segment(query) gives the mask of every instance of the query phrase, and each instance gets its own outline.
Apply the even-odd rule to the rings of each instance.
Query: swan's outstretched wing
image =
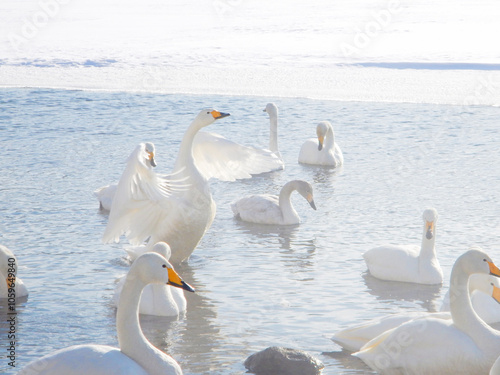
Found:
[[[172,207],[176,198],[175,193],[186,188],[182,180],[176,180],[174,175],[157,175],[153,167],[144,161],[144,144],[140,144],[128,159],[126,168],[122,175],[115,192],[107,226],[103,236],[103,242],[119,241],[120,234],[125,234],[133,245],[138,245],[151,235],[151,230]]]
[[[198,132],[193,143],[193,155],[196,166],[202,175],[208,179],[214,177],[226,181],[233,181],[237,179],[249,178],[253,175],[283,169],[284,165],[282,159],[274,153],[268,150],[259,149],[240,145],[214,133],[202,132]]]

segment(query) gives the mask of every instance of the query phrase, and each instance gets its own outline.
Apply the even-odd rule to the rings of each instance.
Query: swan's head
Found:
[[[155,154],[155,147],[153,143],[149,143],[149,142],[144,144],[144,148],[145,158],[149,163],[152,167],[156,167],[157,165],[154,158]]]
[[[318,149],[320,152],[323,148],[323,146],[324,140],[329,128],[331,128],[331,124],[327,121],[321,121],[317,126],[316,130],[318,141]]]
[[[478,290],[486,294],[491,295],[493,292],[492,283],[496,288],[496,289],[500,290],[500,279],[489,274],[485,274],[475,273],[470,276],[469,281],[469,287],[470,291]]]
[[[211,124],[215,121],[222,118],[226,117],[231,115],[228,113],[224,113],[208,108],[210,109],[205,109],[199,112],[194,121],[200,128],[207,126]]]
[[[436,209],[432,208],[428,208],[430,209],[426,209],[423,213],[423,219],[425,223],[425,226],[426,238],[430,240],[434,237],[435,233],[435,225],[438,218],[438,214]]]
[[[296,189],[308,202],[313,209],[316,210],[316,208],[313,196],[313,189],[310,183],[300,180],[295,180],[294,183]]]
[[[171,249],[169,245],[166,243],[161,241],[157,243],[156,243],[151,250],[151,252],[154,252],[159,254],[166,258],[168,260],[170,259],[171,255]]]
[[[0,244],[0,274],[5,278],[8,289],[14,286],[17,272],[17,260],[13,253],[6,247]]]
[[[166,258],[156,253],[150,252],[139,256],[132,265],[129,272],[129,276],[140,278],[145,284],[156,283],[163,283],[189,291],[194,293],[194,289],[188,284],[184,282],[174,269],[172,265],[166,260]]]
[[[455,263],[454,267],[461,267],[466,274],[471,275],[477,273],[493,275],[493,276],[500,277],[500,269],[495,265],[490,257],[479,247],[474,247],[476,248],[472,248],[465,253],[459,257]]]
[[[278,107],[273,103],[268,103],[263,111],[268,113],[270,117],[274,117],[273,116],[277,117],[278,115]]]

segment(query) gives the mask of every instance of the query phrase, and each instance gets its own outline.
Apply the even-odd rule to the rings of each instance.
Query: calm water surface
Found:
[[[343,351],[329,339],[335,331],[353,323],[399,311],[436,310],[448,286],[448,277],[455,258],[476,243],[500,263],[500,229],[498,189],[500,180],[499,108],[444,106],[435,105],[315,101],[303,99],[139,94],[29,89],[1,89],[0,94],[0,242],[15,251],[20,265],[19,275],[30,289],[29,299],[18,306],[17,340],[17,368],[54,350],[75,344],[90,343],[116,345],[115,310],[111,303],[115,279],[128,271],[121,244],[105,245],[100,240],[107,221],[92,193],[94,189],[119,179],[128,155],[139,142],[152,141],[157,147],[158,172],[170,172],[184,130],[202,107],[212,106],[232,116],[211,125],[209,130],[244,144],[262,147],[268,146],[268,116],[261,111],[271,99],[280,107],[279,142],[287,170],[232,183],[212,180],[211,187],[218,209],[215,221],[188,263],[177,268],[182,277],[196,288],[197,293],[188,295],[188,313],[178,319],[143,316],[141,323],[148,339],[179,361],[185,374],[245,374],[243,362],[248,355],[272,345],[304,349],[319,358],[326,366],[323,374],[353,374],[370,373],[363,363]],[[446,280],[442,288],[381,282],[367,275],[362,252],[385,243],[420,243],[422,210],[433,205],[439,212],[436,246]],[[298,178],[311,182],[315,189],[316,212],[298,194],[292,200],[303,221],[298,227],[275,227],[244,224],[233,219],[229,202],[250,193],[277,193],[285,182]],[[345,165],[341,170],[297,165],[297,157],[302,141],[315,135],[315,125],[322,120],[332,121],[337,141],[344,153]],[[0,306],[0,373],[13,373],[5,357],[7,342],[6,306]]]

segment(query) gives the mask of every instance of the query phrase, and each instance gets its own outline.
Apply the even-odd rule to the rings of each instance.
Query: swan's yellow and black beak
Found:
[[[195,289],[188,284],[184,282],[173,268],[168,268],[168,273],[169,281],[166,283],[169,285],[183,289],[191,292],[195,292]]]
[[[215,120],[229,116],[231,115],[228,113],[224,113],[214,110],[211,113]]]
[[[15,287],[15,277],[8,277],[6,278],[7,288],[9,289]]]
[[[500,288],[496,287],[493,283],[491,284],[493,287],[493,291],[492,295],[493,299],[499,303],[500,303]]]
[[[490,274],[491,275],[495,276],[500,277],[500,270],[494,263],[489,261],[485,259],[489,266]]]
[[[318,135],[318,150],[321,151],[323,147],[324,140],[324,136],[322,135]]]
[[[149,152],[147,152],[148,156],[148,159],[152,167],[156,167],[157,165],[154,158],[154,154],[155,153],[147,151]]]
[[[315,210],[317,210],[312,194],[309,193],[306,198],[311,207]]]
[[[430,240],[431,239],[434,237],[434,222],[432,222],[426,221],[426,238]]]

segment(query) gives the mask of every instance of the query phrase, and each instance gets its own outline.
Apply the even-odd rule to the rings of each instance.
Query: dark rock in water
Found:
[[[245,367],[252,373],[259,375],[319,375],[324,366],[320,361],[304,351],[280,347],[270,347],[262,351],[249,356],[244,363]]]

